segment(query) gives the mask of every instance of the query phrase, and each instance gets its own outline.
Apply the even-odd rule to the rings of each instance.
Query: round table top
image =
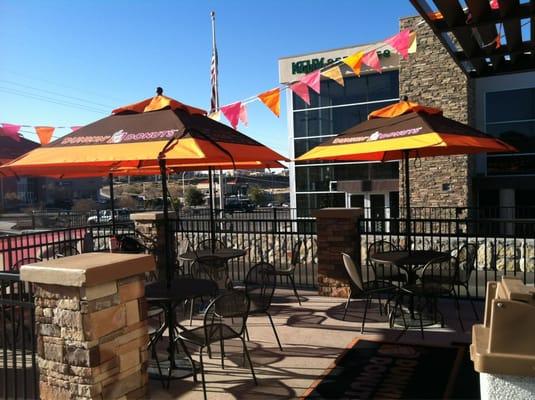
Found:
[[[212,256],[216,256],[228,260],[241,257],[246,254],[246,250],[242,249],[226,248],[221,249],[216,249],[213,251],[210,249],[206,249],[194,251],[189,251],[185,253],[179,255],[179,258],[186,261],[195,261],[198,257]]]
[[[198,297],[203,295],[210,296],[218,292],[217,284],[213,281],[205,279],[185,279],[174,279],[168,288],[167,282],[158,281],[147,285],[146,284],[145,291],[147,301],[183,301],[194,297]]]
[[[415,266],[424,265],[435,259],[446,258],[451,255],[448,253],[431,250],[413,250],[411,251],[396,251],[378,252],[370,256],[371,260],[376,262],[393,264],[398,266],[415,265]]]

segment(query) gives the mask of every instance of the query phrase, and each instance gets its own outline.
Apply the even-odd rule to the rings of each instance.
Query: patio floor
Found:
[[[214,346],[211,360],[204,354],[208,399],[253,399],[296,398],[303,394],[353,339],[358,338],[394,341],[400,336],[401,329],[390,330],[384,316],[379,315],[376,302],[368,312],[365,335],[359,334],[364,303],[353,301],[345,322],[342,319],[345,299],[318,296],[315,292],[299,291],[303,297],[301,308],[289,291],[277,290],[271,310],[284,351],[279,350],[267,317],[261,316],[251,317],[248,323],[250,338],[248,345],[258,381],[258,386],[254,385],[248,366],[242,367],[241,343],[236,340],[225,342],[225,369],[221,370],[219,348]],[[461,331],[453,303],[445,299],[439,306],[443,312],[446,322],[445,329],[438,326],[428,327],[425,331],[425,344],[469,343],[471,327],[475,321],[469,302],[461,302],[463,321],[467,332]],[[203,399],[199,373],[199,383],[194,385],[192,377],[173,381],[169,389],[163,389],[160,382],[150,380],[150,393],[152,399]],[[414,343],[423,343],[418,330],[411,330],[399,338],[399,342]],[[477,302],[477,306],[482,313],[483,302]],[[193,324],[202,323],[198,318]],[[198,360],[198,354],[193,354],[194,359]]]

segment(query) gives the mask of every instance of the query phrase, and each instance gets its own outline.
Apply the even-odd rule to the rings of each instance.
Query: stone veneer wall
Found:
[[[455,63],[441,43],[426,23],[417,24],[424,20],[420,17],[408,17],[400,20],[400,29],[409,28],[416,31],[417,43],[417,50],[415,54],[410,54],[407,60],[400,58],[399,81],[399,89],[400,97],[406,95],[410,100],[429,106],[440,107],[443,111],[445,116],[464,123],[473,124],[473,90],[472,83]],[[422,158],[410,161],[411,205],[418,207],[458,206],[462,207],[472,206],[472,196],[471,178],[474,162],[471,155]],[[403,170],[400,162],[400,205],[404,205]],[[443,190],[442,184],[450,184],[449,190]]]
[[[21,280],[32,283],[34,290],[36,335],[40,398],[57,400],[70,399],[143,399],[148,397],[148,361],[147,346],[149,341],[147,317],[147,304],[145,298],[145,273],[155,269],[152,256],[132,254],[86,253],[27,265],[21,267]]]
[[[359,219],[363,214],[363,210],[354,208],[350,209],[327,208],[318,210],[313,213],[317,220],[318,260],[318,291],[320,295],[335,297],[347,297],[349,292],[348,276],[342,258],[341,253],[346,253],[350,255],[354,261],[360,258],[358,245],[360,238],[358,231],[358,223]]]
[[[142,399],[147,397],[147,388],[148,376],[146,371],[148,360],[147,348],[148,340],[146,314],[146,303],[144,297],[144,274],[139,274],[134,276],[89,287],[63,286],[39,283],[35,284],[35,307],[38,361],[40,376],[40,398],[45,399],[114,399],[118,398],[133,399]]]

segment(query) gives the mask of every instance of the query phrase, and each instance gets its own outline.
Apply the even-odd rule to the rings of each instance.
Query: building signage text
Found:
[[[332,63],[336,62],[348,56],[343,57],[329,58],[322,57],[320,58],[314,58],[307,60],[303,60],[292,62],[292,75],[304,73],[309,73],[313,71],[327,66]],[[390,57],[391,53],[389,49],[386,49],[382,51],[377,51],[378,57]]]

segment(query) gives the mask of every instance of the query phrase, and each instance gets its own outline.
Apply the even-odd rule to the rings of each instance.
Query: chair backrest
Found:
[[[219,289],[224,289],[229,288],[230,279],[228,273],[228,269],[225,260],[216,256],[203,256],[197,258],[192,264],[191,268],[192,274],[194,278],[211,280],[217,283]]]
[[[217,239],[211,240],[213,239],[206,239],[202,241],[197,245],[196,250],[209,250],[213,248],[216,249],[222,249],[227,247],[221,240]]]
[[[431,290],[438,289],[442,291],[449,291],[453,290],[454,286],[458,279],[459,274],[459,270],[457,258],[452,256],[445,258],[439,258],[429,261],[424,267],[421,274],[421,279],[423,286]]]
[[[21,266],[38,262],[42,261],[42,259],[35,257],[27,257],[20,260],[19,260],[12,265],[10,271],[12,272],[19,271]]]
[[[204,324],[205,336],[208,343],[214,342],[214,338],[219,338],[221,326],[224,325],[231,329],[234,333],[235,337],[241,336],[244,331],[249,312],[250,305],[250,301],[246,294],[241,291],[231,290],[220,295],[213,300],[207,307],[204,318]],[[226,334],[227,339],[229,338]]]
[[[397,246],[390,242],[385,240],[381,240],[372,243],[368,248],[367,255],[366,263],[371,267],[377,280],[383,280],[381,279],[389,280],[393,272],[393,268],[391,264],[378,263],[370,259],[372,255],[381,252],[396,251],[400,249]]]
[[[475,268],[476,259],[477,253],[477,246],[472,243],[465,243],[459,250],[457,256],[458,264],[460,273],[459,280],[463,283],[468,282],[472,273]]]
[[[367,250],[367,252],[368,258],[374,254],[380,252],[395,251],[400,249],[397,246],[390,242],[385,240],[380,240],[370,244]]]
[[[250,268],[245,279],[245,291],[251,303],[251,310],[260,312],[264,312],[269,309],[276,285],[276,269],[273,265],[266,262],[259,262]]]
[[[351,287],[360,291],[364,291],[364,286],[362,276],[362,272],[360,268],[356,266],[352,259],[349,255],[341,252],[345,268],[350,278],[350,283]]]
[[[290,264],[294,269],[300,262],[300,258],[301,256],[300,252],[303,242],[300,238],[293,244],[292,248]]]

